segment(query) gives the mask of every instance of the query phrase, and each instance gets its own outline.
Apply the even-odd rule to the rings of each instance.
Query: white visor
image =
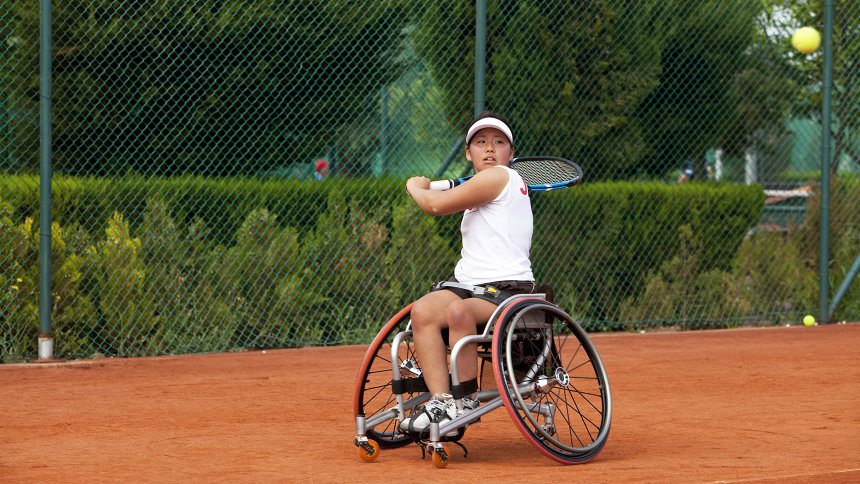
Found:
[[[511,129],[502,121],[493,117],[488,117],[477,120],[469,129],[466,136],[466,141],[467,145],[478,131],[485,128],[494,128],[500,130],[508,139],[511,144],[513,144],[513,139]]]

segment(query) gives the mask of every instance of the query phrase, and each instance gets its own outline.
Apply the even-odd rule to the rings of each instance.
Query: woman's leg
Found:
[[[450,393],[446,347],[440,331],[448,326],[446,315],[448,306],[462,299],[449,290],[439,290],[426,295],[415,302],[411,311],[411,318],[414,344],[424,379],[431,395],[440,395],[444,393]]]
[[[446,347],[440,332],[446,327],[449,331],[449,344],[452,345],[465,336],[476,334],[476,325],[486,323],[496,306],[487,301],[475,298],[463,299],[447,289],[428,293],[414,304],[412,310],[412,321],[413,339],[424,379],[432,396],[450,392]],[[463,348],[458,365],[460,382],[476,378],[477,374],[477,348],[474,343]]]
[[[456,301],[448,306],[446,315],[449,331],[449,342],[451,346],[464,337],[476,334],[477,325],[486,323],[496,308],[491,302],[476,298],[463,299]],[[478,373],[477,360],[477,345],[473,343],[463,347],[459,353],[458,370],[458,376],[460,383],[476,378]]]

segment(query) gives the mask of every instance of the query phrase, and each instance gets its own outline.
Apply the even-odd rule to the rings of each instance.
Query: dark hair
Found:
[[[513,128],[511,124],[506,117],[491,110],[485,110],[477,116],[469,123],[467,128],[472,126],[476,122],[481,119],[490,117],[495,118],[505,123],[511,130],[513,133]],[[511,140],[511,146],[512,150],[515,147],[513,142]]]

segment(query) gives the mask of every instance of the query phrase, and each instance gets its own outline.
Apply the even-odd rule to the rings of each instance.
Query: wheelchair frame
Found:
[[[519,294],[506,299],[495,310],[480,333],[459,340],[450,349],[450,368],[451,386],[457,406],[457,416],[444,424],[431,423],[427,432],[415,436],[401,431],[399,425],[409,412],[429,399],[430,395],[423,384],[416,356],[407,342],[412,335],[410,318],[401,329],[410,314],[411,304],[389,320],[368,348],[357,377],[354,398],[356,433],[353,440],[362,458],[369,461],[378,458],[380,446],[393,448],[416,442],[431,454],[434,465],[444,468],[450,459],[444,442],[457,442],[463,437],[466,426],[504,405],[519,431],[539,450],[553,460],[567,464],[589,462],[601,451],[607,439],[611,420],[611,396],[605,368],[587,334],[569,315],[545,299],[544,294]],[[468,392],[459,380],[458,363],[463,346],[474,343],[478,345],[482,367],[488,360],[492,363],[496,389],[477,391],[477,398],[482,404],[475,409],[463,414],[462,396]],[[579,343],[568,362],[562,361],[565,341],[572,335]],[[378,410],[367,415],[370,401],[379,398],[385,400]],[[570,335],[559,336],[554,329],[558,323],[570,331]],[[532,351],[528,359],[517,353],[517,348],[528,346]],[[557,424],[559,415],[568,428],[560,433]],[[529,360],[527,370],[515,366],[521,360]],[[393,334],[388,354],[383,348]],[[492,344],[488,359],[486,352],[486,344]],[[382,375],[390,371],[390,378]]]

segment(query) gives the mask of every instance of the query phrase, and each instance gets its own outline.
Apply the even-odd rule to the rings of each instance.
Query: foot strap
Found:
[[[477,378],[462,382],[458,385],[451,385],[451,391],[452,397],[456,399],[461,399],[478,391],[478,385]]]

